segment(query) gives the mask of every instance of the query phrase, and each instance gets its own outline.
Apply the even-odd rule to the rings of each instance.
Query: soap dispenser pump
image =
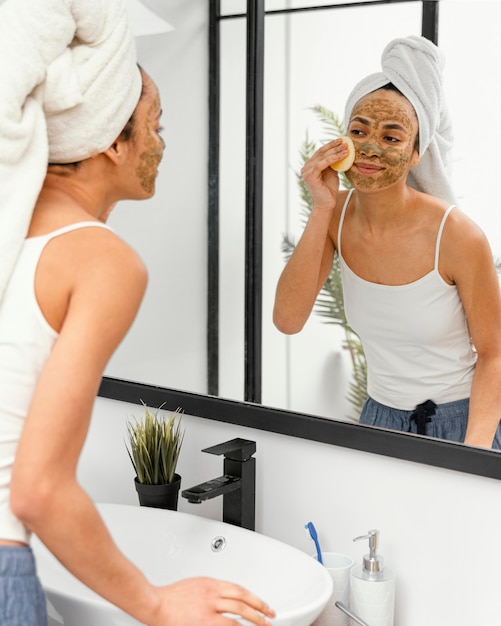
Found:
[[[395,579],[393,572],[389,569],[384,567],[383,557],[378,554],[379,530],[368,530],[368,535],[357,537],[352,541],[369,540],[369,553],[364,555],[362,565],[355,566],[351,571],[350,582],[350,609],[358,616],[372,626],[393,626]]]

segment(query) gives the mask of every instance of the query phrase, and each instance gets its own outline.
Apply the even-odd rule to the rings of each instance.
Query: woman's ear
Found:
[[[410,168],[412,168],[416,166],[420,161],[419,140],[419,130],[418,128],[414,141],[414,147],[413,152],[411,156],[410,163]]]
[[[413,153],[410,160],[410,168],[412,168],[416,166],[420,161],[420,157],[419,152],[416,148],[413,152]]]
[[[115,165],[120,165],[127,156],[127,142],[116,139],[114,143],[106,150],[102,153],[107,156]]]

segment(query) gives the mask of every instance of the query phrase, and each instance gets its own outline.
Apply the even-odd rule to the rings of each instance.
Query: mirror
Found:
[[[323,129],[310,109],[318,103],[342,115],[346,97],[357,79],[379,69],[379,56],[386,42],[396,36],[421,33],[423,4],[420,0],[385,3],[342,3],[319,3],[282,0],[266,1],[264,110],[263,249],[263,407],[243,402],[244,394],[245,156],[246,2],[222,2],[220,26],[220,116],[219,367],[219,399],[207,396],[207,241],[208,61],[207,56],[208,8],[195,0],[149,0],[146,4],[176,27],[171,34],[138,39],[139,60],[158,82],[162,97],[167,148],[159,177],[156,197],[147,203],[128,203],[114,211],[110,224],[141,253],[150,270],[150,287],[135,325],[107,369],[100,394],[137,403],[140,399],[153,405],[181,406],[189,413],[380,453],[501,477],[497,453],[354,425],[345,392],[350,376],[348,356],[341,346],[343,334],[314,314],[303,332],[291,338],[279,334],[270,322],[276,281],[285,261],[281,248],[284,232],[297,237],[301,227],[300,202],[295,173],[299,168],[299,151],[306,134],[321,142]],[[487,181],[495,179],[495,160],[482,156],[478,176],[470,174],[472,135],[477,153],[486,155],[490,145],[498,145],[488,133],[478,132],[478,90],[491,110],[498,110],[500,96],[487,71],[501,58],[501,49],[493,30],[501,16],[499,4],[474,0],[452,2],[440,1],[439,44],[446,53],[446,88],[456,135],[455,183],[460,206],[489,234],[495,256],[501,245]],[[468,37],[479,37],[465,49],[458,24],[469,24],[473,18],[483,27]],[[475,76],[475,89],[465,86],[465,77]],[[490,63],[476,63],[474,54]],[[353,23],[357,30],[357,41],[353,42]]]
[[[106,374],[122,379],[201,392],[206,390],[206,327],[207,321],[206,284],[207,246],[207,165],[208,137],[207,77],[208,73],[207,46],[207,7],[196,0],[157,1],[143,3],[173,26],[174,30],[166,34],[136,37],[138,61],[154,79],[159,88],[164,113],[162,119],[166,149],[160,168],[155,197],[145,202],[123,202],[111,215],[109,224],[140,253],[149,270],[149,284],[140,312],[127,337],[109,363]]]

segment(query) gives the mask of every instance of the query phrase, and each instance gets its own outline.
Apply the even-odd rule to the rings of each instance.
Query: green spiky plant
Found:
[[[175,472],[185,432],[181,430],[181,420],[182,410],[178,408],[167,420],[158,411],[152,412],[144,405],[144,414],[141,419],[134,418],[127,422],[128,445],[127,450],[139,483],[152,485],[169,484],[173,483],[175,479]]]
[[[345,314],[340,268],[338,255],[335,254],[332,269],[326,282],[320,292],[313,310],[328,323],[335,324],[342,327],[345,335],[342,347],[350,353],[352,368],[352,377],[347,394],[347,398],[355,410],[355,415],[349,417],[358,422],[358,417],[367,396],[367,370],[365,356],[360,339],[348,324]],[[327,142],[345,134],[343,124],[335,113],[317,104],[312,110],[316,113],[323,124]],[[300,174],[296,174],[302,207],[301,211],[303,224],[307,222],[312,210],[312,199],[308,188]],[[317,149],[317,145],[306,136],[300,152],[302,164],[306,162]],[[292,254],[296,245],[291,236],[287,234],[282,239],[282,251],[288,260]],[[345,174],[340,173],[340,184],[347,189],[351,186]]]

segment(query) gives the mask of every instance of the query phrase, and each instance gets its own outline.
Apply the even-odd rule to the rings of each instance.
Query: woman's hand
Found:
[[[312,210],[303,233],[278,281],[273,312],[273,322],[280,331],[286,334],[294,334],[301,331],[310,315],[319,292],[331,271],[335,248],[329,233],[339,189],[339,175],[330,166],[348,156],[349,150],[344,141],[340,138],[321,147],[304,165],[301,172],[304,181],[310,191],[312,202]]]
[[[160,593],[161,605],[153,620],[147,626],[191,626],[195,625],[212,626],[241,626],[238,622],[230,615],[240,616],[249,622],[258,626],[270,625],[269,618],[273,618],[275,614],[264,602],[245,589],[233,583],[207,578],[192,578],[180,581],[158,589]]]
[[[336,204],[336,200],[339,188],[339,174],[329,166],[348,156],[349,151],[347,145],[339,138],[322,146],[304,165],[301,171],[302,176],[309,189],[311,195],[314,208],[322,210],[332,210]]]

